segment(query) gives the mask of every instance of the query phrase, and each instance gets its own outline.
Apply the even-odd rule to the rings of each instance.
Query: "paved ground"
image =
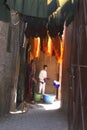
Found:
[[[16,114],[11,114],[5,117],[0,119],[0,130],[68,130],[67,125],[67,120],[65,115],[61,110],[57,108],[57,104],[55,107],[55,109],[54,111],[54,107],[51,103],[51,105],[45,104],[41,103],[43,104],[34,103],[36,104],[31,104],[29,107],[28,111],[24,113],[19,114],[15,113]]]

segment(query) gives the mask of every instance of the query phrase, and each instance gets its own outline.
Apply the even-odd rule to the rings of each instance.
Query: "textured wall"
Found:
[[[2,115],[8,113],[10,105],[10,96],[11,80],[11,65],[12,57],[11,53],[8,53],[7,50],[7,40],[8,28],[8,24],[6,23],[0,22],[0,115]]]
[[[15,13],[11,14],[14,15],[12,19],[12,24],[10,25],[11,29],[10,31],[12,32],[8,33],[9,28],[9,24],[8,23],[0,22],[0,115],[3,115],[9,113],[10,109],[13,110],[15,110],[16,106],[17,87],[18,80],[19,64],[19,24],[15,25],[17,24],[14,24],[18,22],[18,18]],[[9,35],[9,40],[8,38]]]
[[[80,0],[78,4],[78,8],[76,16],[75,14],[74,22],[66,29],[65,34],[65,44],[63,62],[63,66],[62,85],[62,105],[64,109],[64,110],[68,111],[69,117],[69,130],[86,130],[87,128],[87,107],[86,103],[87,97],[87,57],[86,59],[87,51],[87,4],[86,0]],[[71,65],[75,65],[72,67],[73,69],[74,75],[72,75],[71,66]],[[78,68],[81,67],[80,69]],[[74,79],[73,77],[74,76]]]
[[[72,27],[72,23],[71,26],[70,24],[68,28],[65,27],[64,32],[64,51],[63,58],[62,73],[62,81],[61,85],[62,99],[62,107],[66,112],[68,108],[68,91],[70,76],[69,78],[70,74],[70,68],[71,56],[71,52],[72,38],[72,32],[73,28]]]

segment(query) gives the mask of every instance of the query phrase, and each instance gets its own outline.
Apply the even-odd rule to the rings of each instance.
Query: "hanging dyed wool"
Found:
[[[34,38],[35,51],[35,53],[34,57],[37,58],[40,56],[40,38],[38,37],[36,38]]]
[[[47,7],[48,18],[54,11],[56,11],[56,10],[60,5],[59,6],[59,1],[55,0],[53,0],[50,2],[49,3]]]
[[[53,54],[56,58],[57,62],[59,58],[60,58],[61,52],[60,39],[58,35],[57,37],[53,38],[52,37],[53,47]]]
[[[38,37],[36,38],[30,38],[31,46],[31,56],[34,60],[34,58],[38,58],[40,55],[40,38]]]
[[[32,56],[32,52],[31,51],[28,59],[28,63],[30,63],[30,61],[34,59],[33,54]]]
[[[48,34],[48,40],[47,45],[46,52],[45,52],[47,56],[52,56],[52,49],[53,51],[52,46],[52,40],[50,36]]]
[[[32,37],[29,38],[30,46],[30,55],[29,59],[30,61],[34,59],[34,53],[33,55],[34,51],[34,41]]]
[[[57,61],[58,63],[62,63],[63,54],[64,48],[64,41],[62,41],[64,40],[60,41],[60,53],[61,51],[60,56]]]
[[[52,46],[52,41],[50,36],[48,35],[46,38],[42,39],[41,40],[41,49],[46,55],[47,56],[52,56],[52,49],[53,51]]]
[[[47,37],[45,38],[41,38],[41,51],[45,53],[46,53],[47,49],[48,38]]]
[[[61,44],[61,58],[60,62],[61,62],[63,58],[64,46],[64,41],[62,39],[60,46]]]

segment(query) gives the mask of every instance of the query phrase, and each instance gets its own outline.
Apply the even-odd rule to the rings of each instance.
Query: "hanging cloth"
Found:
[[[4,0],[0,0],[0,20],[6,22],[10,22],[11,21],[10,10],[9,9],[5,4]]]
[[[52,56],[52,47],[53,43],[52,45],[52,40],[50,36],[48,34],[48,39],[47,48],[46,55],[48,56]]]
[[[48,37],[41,39],[41,49],[46,55],[47,56],[52,56],[52,51],[53,49],[52,48],[53,46],[51,37],[48,35],[46,36]]]
[[[52,38],[53,46],[53,53],[57,61],[58,61],[58,60],[60,57],[61,53],[61,49],[60,40],[59,36],[58,36],[54,38]]]
[[[18,12],[28,16],[31,16],[43,18],[47,18],[47,0],[7,0],[7,3],[10,8],[15,10],[18,11]]]
[[[27,17],[25,16],[23,17],[25,22],[27,21],[28,22],[27,27],[25,31],[25,34],[28,39],[30,36],[33,37],[46,37],[47,33],[46,25],[47,23],[47,19],[40,18],[32,17]]]
[[[48,39],[46,36],[45,38],[41,38],[41,50],[44,54],[47,50],[47,47]]]
[[[52,0],[48,5],[47,7],[48,17],[55,11],[56,11],[56,10],[59,6],[59,1],[55,0]]]
[[[39,58],[40,54],[40,38],[39,37],[35,38],[32,38],[31,36],[30,40],[31,46],[31,50],[30,55],[31,59],[38,58]]]
[[[60,7],[56,10],[57,11],[53,13],[50,17],[48,23],[48,31],[50,36],[52,37],[56,37],[58,35],[61,37],[63,33],[64,26],[64,22],[65,22],[67,27],[73,20],[77,9],[77,2],[72,2],[69,0],[59,0]]]
[[[64,45],[64,41],[62,41],[64,40],[60,41],[60,56],[57,61],[59,62],[57,63],[62,63],[63,57]]]
[[[39,58],[40,56],[40,38],[38,37],[36,38],[34,38],[34,47],[35,45],[34,52],[34,56],[35,58]]]

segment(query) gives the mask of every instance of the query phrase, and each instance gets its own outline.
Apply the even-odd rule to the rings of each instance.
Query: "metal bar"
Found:
[[[83,106],[86,98],[87,92],[87,88],[85,88],[84,92],[85,90],[83,98],[83,104],[82,102]]]
[[[69,123],[68,128],[68,130],[71,130],[73,127],[74,122],[73,124],[72,122],[74,121],[72,117],[73,117],[73,112],[74,114],[73,109],[74,111],[73,107],[73,103],[72,105],[73,99],[73,91],[74,85],[73,72],[73,67],[71,67],[71,70],[70,81],[69,94],[69,98],[70,96],[69,101],[69,114],[68,112],[69,116],[68,123]],[[72,114],[72,115],[71,116],[71,114]]]
[[[75,109],[75,114],[74,121],[75,119],[74,123],[75,121],[73,128],[73,130],[77,130],[78,128],[77,129],[78,125],[77,126],[78,122],[78,116],[79,104],[78,106],[79,102],[78,104],[79,100],[79,96],[80,92],[79,83],[78,77],[76,77],[78,81],[77,82],[77,86],[75,92],[76,90],[75,99],[76,97],[75,101],[76,99],[75,103],[75,107],[74,105]],[[76,76],[78,76],[78,74],[76,71]],[[76,70],[77,71],[77,67]],[[75,85],[74,86],[75,88]]]
[[[76,117],[75,108],[75,100],[74,95],[75,97],[74,88],[74,77],[75,79],[74,72],[74,68],[72,66],[72,84],[73,96],[73,130],[75,129],[75,121]]]
[[[85,22],[85,26],[87,21],[87,17],[86,4],[86,0],[83,0],[84,10]],[[86,29],[86,39],[87,37],[87,26],[85,27]]]
[[[85,65],[84,65],[72,64],[73,67],[78,67],[82,68],[80,67],[87,68],[87,66]]]
[[[82,126],[83,130],[85,130],[84,115],[84,111],[83,104],[83,99],[82,90],[81,77],[81,72],[80,67],[78,68],[79,72],[79,79],[80,91],[80,96],[81,104],[81,108],[82,120]]]

